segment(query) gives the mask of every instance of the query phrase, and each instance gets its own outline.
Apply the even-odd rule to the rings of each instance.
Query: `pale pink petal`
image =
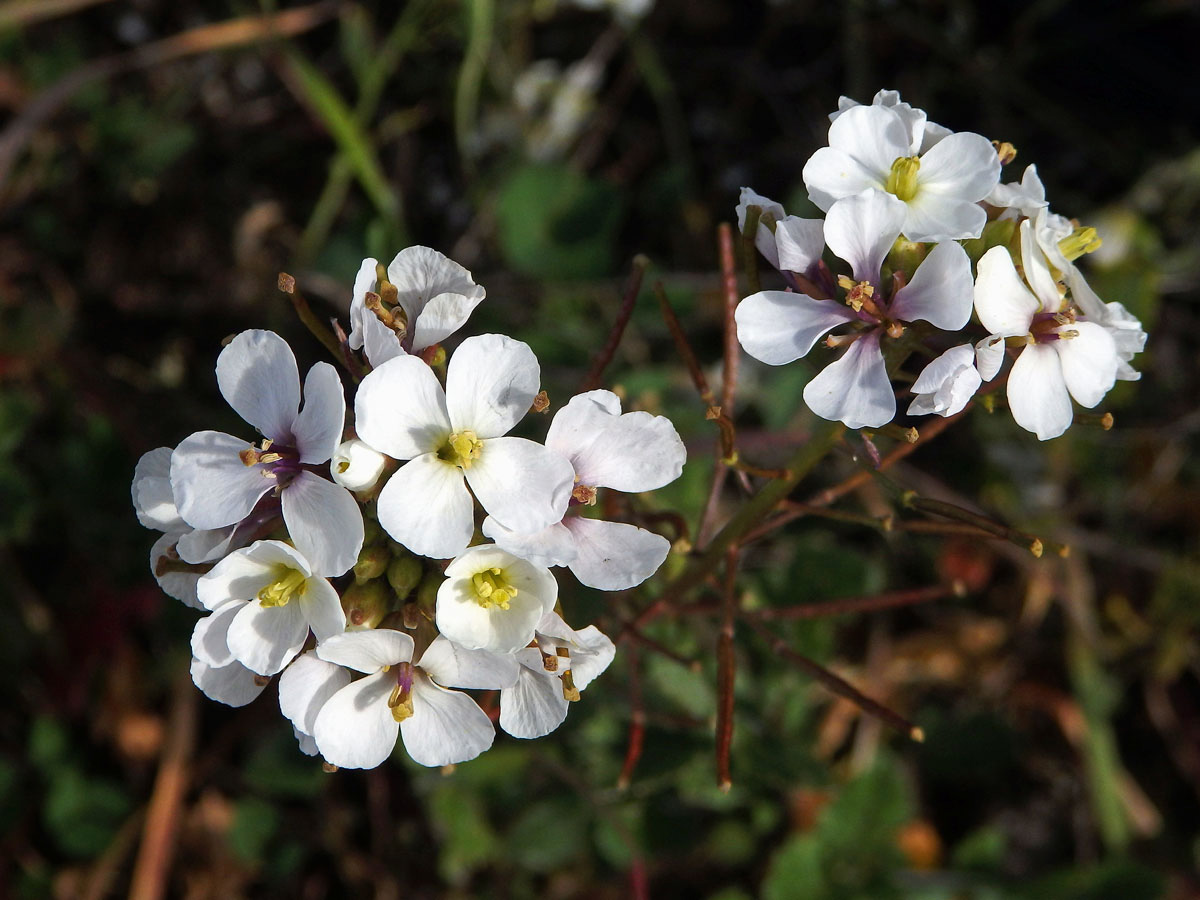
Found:
[[[974,293],[975,308],[982,325],[993,335],[1004,336],[1023,335],[1028,333],[1033,317],[1041,307],[1038,300],[1028,289],[1017,273],[1011,257],[1005,247],[994,247],[986,252],[978,262]]]
[[[245,466],[238,454],[251,446],[249,442],[221,432],[206,431],[193,434],[180,443],[171,456],[171,488],[181,517],[194,528],[213,529],[235,524],[248,515],[261,496],[275,487],[275,480],[264,476],[265,469],[261,465]]]
[[[961,245],[953,242],[944,242],[936,245],[917,268],[909,283],[895,295],[889,310],[891,315],[908,322],[922,319],[942,329],[956,331],[964,327],[970,319],[973,303],[973,283],[969,258]]]
[[[325,761],[341,768],[375,768],[391,755],[400,727],[387,703],[396,680],[389,672],[365,677],[337,691],[322,706],[313,726],[313,736]]]
[[[297,416],[291,428],[296,448],[301,454],[301,462],[307,464],[319,464],[329,459],[341,440],[345,422],[346,404],[341,382],[336,369],[327,363],[319,362],[310,369],[305,381],[303,408]]]
[[[1073,412],[1058,353],[1050,344],[1032,344],[1025,347],[1016,360],[1010,372],[1007,390],[1010,409],[1014,419],[1021,427],[1036,434],[1043,441],[1059,436],[1069,428],[1073,420]]]
[[[267,437],[290,444],[290,429],[300,403],[300,387],[298,369],[293,352],[284,339],[273,332],[262,330],[248,330],[237,335],[220,353],[216,368],[218,384],[223,397],[238,414]]]
[[[395,472],[384,486],[378,498],[377,511],[380,524],[392,538],[416,554],[437,559],[453,558],[466,547],[474,530],[474,506],[460,469],[437,458],[431,453],[413,459]]]
[[[361,510],[353,495],[344,488],[311,472],[303,471],[281,492],[283,517],[291,539],[316,573],[331,577],[343,574],[355,564],[364,540],[364,527]]]
[[[381,628],[372,630],[348,632],[331,637],[318,644],[315,651],[322,660],[369,674],[377,672],[384,667],[396,665],[401,662],[410,662],[414,648],[413,640],[408,634],[392,629]]]
[[[195,529],[179,536],[177,551],[183,562],[194,564],[217,561],[227,555],[229,551],[239,546],[240,541],[236,536],[235,526],[227,526],[217,529]]]
[[[446,440],[451,431],[444,392],[433,371],[416,356],[397,356],[378,366],[359,383],[355,399],[355,426],[359,437],[378,450],[397,459],[407,459],[438,450]]]
[[[1072,397],[1084,407],[1091,408],[1097,405],[1114,385],[1116,379],[1119,360],[1116,344],[1108,331],[1098,324],[1081,321],[1056,329],[1059,333],[1074,331],[1078,337],[1054,341],[1051,345],[1058,353],[1061,363],[1063,379]]]
[[[322,660],[311,650],[300,655],[284,670],[279,679],[278,690],[281,713],[302,733],[311,735],[320,709],[333,695],[350,683],[350,674],[345,668]]]
[[[669,554],[671,544],[667,539],[650,531],[628,524],[572,516],[563,521],[574,535],[578,555],[569,565],[571,571],[582,584],[601,590],[623,590],[641,583],[654,574]]]
[[[803,393],[804,401],[814,413],[830,421],[840,420],[850,428],[875,428],[887,424],[894,417],[896,409],[894,395],[887,374],[877,334],[871,333],[854,342],[841,358],[828,365],[809,382]]]
[[[419,670],[414,673],[412,689],[413,714],[400,724],[400,733],[406,750],[415,763],[431,767],[461,763],[475,758],[492,746],[495,734],[491,720],[467,694],[439,687]]]
[[[568,506],[574,481],[574,471],[566,458],[539,444],[522,438],[500,437],[484,441],[480,456],[465,473],[467,482],[484,510],[507,528],[517,532],[539,531],[561,520]]]
[[[763,291],[746,297],[737,307],[735,313],[738,340],[750,356],[771,365],[786,364],[807,354],[817,340],[834,327],[857,319],[849,308],[833,301],[819,301],[802,294],[779,291]]]
[[[826,244],[837,256],[851,264],[855,281],[867,281],[878,286],[882,263],[899,235],[906,216],[906,205],[894,195],[878,190],[867,190],[840,200],[829,209],[825,221],[824,231]]]
[[[499,334],[484,334],[465,339],[454,353],[448,365],[446,384],[446,404],[454,430],[472,430],[481,440],[505,435],[529,410],[540,386],[540,367],[535,355],[527,344]]]

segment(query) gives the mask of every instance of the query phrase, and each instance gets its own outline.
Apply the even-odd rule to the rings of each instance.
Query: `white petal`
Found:
[[[739,233],[744,232],[748,206],[759,206],[763,214],[768,214],[775,218],[777,223],[786,218],[784,208],[778,203],[758,194],[748,187],[741,187],[739,201],[736,207],[737,225]],[[766,225],[760,222],[755,235],[755,246],[773,267],[778,268],[780,264],[775,237]]]
[[[484,441],[480,456],[465,473],[467,482],[484,510],[507,528],[519,532],[539,531],[561,520],[568,506],[574,481],[574,471],[565,457],[535,442],[516,437],[498,437]]]
[[[364,301],[366,292],[377,292],[378,282],[376,275],[377,260],[372,257],[363,260],[357,273],[352,291],[352,297],[349,315],[351,331],[348,337],[348,346],[356,351],[364,346],[364,324],[371,319],[377,320],[373,313],[366,308]]]
[[[652,576],[669,554],[671,543],[662,536],[630,524],[605,521],[572,516],[563,521],[574,535],[578,555],[570,564],[570,570],[582,584],[601,590],[621,590],[635,586]]]
[[[451,358],[447,368],[446,401],[450,420],[455,430],[472,430],[481,440],[506,434],[528,411],[539,389],[540,367],[535,355],[527,344],[499,334],[486,334],[468,338],[462,342]]]
[[[439,449],[451,431],[444,392],[433,371],[416,356],[397,356],[378,366],[364,378],[358,387],[355,400],[355,426],[359,436],[374,448],[397,459],[409,459]]]
[[[415,323],[419,324],[428,311],[427,305],[439,295],[448,294],[460,295],[473,301],[472,307],[484,298],[484,289],[474,283],[470,271],[432,248],[421,246],[413,246],[400,251],[387,267],[388,279],[398,290],[397,300],[406,313],[411,331]],[[414,349],[421,349],[429,344],[418,346],[414,340]],[[458,328],[460,322],[446,334]]]
[[[1099,403],[1115,383],[1119,360],[1115,343],[1108,331],[1098,324],[1082,321],[1057,329],[1057,331],[1076,331],[1079,337],[1071,339],[1061,339],[1050,344],[1058,353],[1066,386],[1072,397],[1084,407],[1091,408]]]
[[[974,349],[968,344],[953,347],[943,353],[925,367],[910,388],[914,394],[934,393],[961,366],[974,366]]]
[[[238,414],[268,438],[290,443],[290,430],[300,402],[300,387],[298,369],[293,352],[284,339],[273,332],[262,330],[248,330],[237,335],[220,353],[216,368],[218,384],[223,397]]]
[[[986,252],[978,262],[974,293],[975,308],[981,323],[991,334],[1000,336],[1021,335],[1027,334],[1033,317],[1040,307],[1038,300],[1027,288],[1018,275],[1010,255],[1004,247],[994,247]]]
[[[958,132],[945,137],[921,157],[918,175],[918,193],[932,192],[962,201],[974,203],[987,197],[998,183],[1001,170],[1001,165],[996,149],[989,140],[981,135],[967,132]]]
[[[539,738],[555,730],[565,720],[569,707],[568,701],[564,698],[562,682],[556,675],[523,668],[515,686],[501,691],[499,724],[503,730],[515,737],[527,739]]]
[[[506,528],[489,515],[482,523],[482,533],[505,550],[536,565],[546,567],[568,565],[577,555],[574,537],[568,528],[560,522],[540,531],[525,534],[521,534]]]
[[[851,344],[841,358],[828,365],[810,381],[803,391],[804,400],[813,412],[830,421],[840,420],[850,428],[879,427],[891,421],[895,414],[895,398],[887,374],[877,334],[868,334]]]
[[[184,562],[195,564],[214,562],[222,558],[239,545],[239,538],[235,526],[227,526],[217,529],[196,529],[179,536],[177,551],[180,557]]]
[[[470,295],[455,293],[443,293],[430,300],[417,320],[412,343],[413,352],[418,352],[428,347],[441,342],[454,333],[465,323],[474,309],[484,298],[483,288],[479,287],[477,292]]]
[[[489,718],[468,695],[439,687],[418,670],[414,674],[412,692],[413,714],[401,723],[400,732],[406,750],[411,758],[419,764],[432,767],[454,764],[473,759],[491,747],[496,732]]]
[[[136,465],[131,490],[132,499],[139,522],[145,527],[165,532],[182,532],[190,529],[179,516],[170,485],[170,469],[172,448],[162,447],[144,453]]]
[[[429,646],[416,664],[442,687],[488,690],[505,688],[515,683],[519,666],[514,655],[464,648],[439,635]]]
[[[907,211],[906,204],[893,195],[879,190],[867,190],[838,201],[828,210],[824,228],[825,240],[831,250],[840,258],[850,263],[855,281],[867,281],[878,286],[882,263],[901,231]]]
[[[882,189],[886,176],[868,167],[848,153],[829,147],[817,149],[805,164],[802,175],[811,202],[823,211],[828,211],[836,201],[868,189]]]
[[[364,319],[364,343],[363,352],[370,364],[376,368],[395,357],[406,355],[400,339],[396,332],[387,326],[372,313],[369,318]]]
[[[302,732],[293,725],[293,734],[297,741],[299,750],[304,754],[308,756],[317,756],[319,753],[319,749],[314,738],[309,734]]]
[[[364,527],[361,510],[352,494],[339,485],[308,471],[303,471],[281,492],[283,518],[296,548],[306,557],[313,571],[330,577],[343,574],[355,564],[364,540]]]
[[[469,649],[480,649],[503,653],[517,651],[531,642],[538,622],[553,606],[557,596],[557,582],[547,569],[532,564],[492,545],[481,545],[468,549],[446,568],[447,580],[439,587],[436,604],[435,620],[441,635]],[[492,606],[486,608],[480,605],[472,583],[472,575],[491,567],[502,568],[505,577],[518,591],[510,600],[508,609]]]
[[[338,372],[330,364],[322,362],[316,364],[310,369],[305,382],[303,408],[297,416],[292,428],[296,448],[300,451],[302,464],[319,464],[329,459],[340,441],[345,422],[346,403]]]
[[[1024,275],[1026,281],[1040,302],[1041,311],[1056,312],[1063,306],[1062,298],[1054,278],[1050,271],[1048,260],[1037,243],[1029,220],[1024,220],[1020,227],[1020,234]]]
[[[593,625],[576,632],[576,639],[580,649],[573,651],[571,668],[575,687],[582,692],[592,681],[606,670],[615,657],[616,650],[614,642]]]
[[[903,234],[910,241],[938,242],[979,237],[987,220],[986,211],[976,203],[963,201],[954,196],[935,193],[930,191],[921,191],[907,203],[907,213],[903,227]]]
[[[180,443],[172,455],[171,470],[172,492],[182,518],[194,528],[213,529],[237,523],[248,515],[261,496],[274,488],[276,482],[263,474],[265,470],[261,465],[245,466],[238,454],[250,447],[249,442],[221,432],[205,431],[193,434]]]
[[[1040,440],[1047,440],[1063,434],[1073,422],[1073,412],[1058,353],[1049,344],[1032,344],[1023,349],[1012,367],[1007,386],[1007,394],[1013,419],[1023,428],[1035,433]]]
[[[199,619],[194,627],[191,638],[191,650],[193,657],[213,668],[219,668],[229,665],[235,659],[228,645],[228,630],[235,616],[247,604],[243,600],[230,600],[209,615]]]
[[[313,651],[300,654],[281,674],[278,685],[280,708],[283,715],[290,720],[297,729],[307,735],[312,734],[319,711],[332,696],[350,683],[350,673],[340,666],[321,660]]]
[[[838,199],[855,194],[868,187],[882,188],[895,159],[910,155],[911,137],[904,121],[894,110],[875,106],[858,106],[845,111],[832,123],[829,132],[829,147],[818,150],[804,166],[803,178],[812,199],[820,208],[828,210],[827,198]]]
[[[944,242],[936,245],[919,265],[910,282],[897,293],[890,306],[890,313],[904,321],[925,320],[939,328],[956,331],[964,327],[970,319],[973,303],[973,283],[969,258],[961,245],[953,242]]]
[[[283,606],[264,608],[257,599],[246,604],[238,611],[229,627],[228,638],[229,648],[235,659],[254,672],[267,676],[277,674],[300,652],[310,630],[299,603],[290,602]]]
[[[315,576],[307,580],[303,589],[296,598],[307,622],[318,642],[344,632],[346,623],[344,610],[341,605],[339,594],[324,577]]]
[[[195,685],[209,698],[233,707],[241,707],[253,701],[264,689],[265,684],[259,684],[255,674],[235,661],[221,668],[214,668],[197,659],[193,659],[190,666],[190,674]]]
[[[405,633],[391,629],[384,628],[365,631],[348,632],[331,637],[318,644],[315,651],[320,659],[349,668],[371,675],[386,666],[393,666],[401,662],[411,661],[414,645],[412,638]]]
[[[197,596],[196,585],[201,573],[186,571],[174,571],[166,570],[159,574],[160,562],[165,566],[173,562],[178,553],[171,553],[183,536],[168,532],[160,536],[153,544],[150,551],[150,568],[160,588],[170,596],[193,608],[203,608]]]
[[[215,565],[210,571],[199,578],[197,585],[198,598],[204,607],[215,611],[230,600],[248,600],[256,596],[259,591],[275,582],[278,577],[278,569],[274,560],[263,557],[258,551],[261,541],[251,547],[233,552]]]
[[[451,558],[463,550],[470,540],[474,528],[473,503],[459,468],[442,461],[431,453],[413,459],[395,472],[384,486],[378,498],[377,511],[380,524],[392,538],[416,554],[437,559]]]
[[[910,390],[917,396],[908,409],[908,414],[917,415],[934,413],[944,416],[953,415],[962,410],[981,385],[982,379],[975,365],[975,349],[969,344],[963,344],[947,350],[927,366],[918,377]]]
[[[374,768],[386,760],[394,748],[399,728],[386,702],[396,682],[389,672],[365,677],[342,688],[326,701],[317,716],[312,732],[321,754],[328,762],[341,768]]]
[[[794,216],[788,216],[777,223],[774,239],[778,254],[778,269],[805,274],[820,260],[825,245],[824,236],[824,223],[822,219],[807,219]]]
[[[817,340],[832,328],[856,318],[851,310],[833,301],[819,301],[802,294],[780,291],[763,291],[746,297],[735,309],[735,318],[738,339],[744,349],[754,358],[771,365],[786,364],[807,354]]]
[[[984,381],[989,381],[995,377],[1003,363],[1006,351],[1006,344],[1003,336],[997,335],[990,335],[975,344],[976,366]]]
[[[336,483],[351,491],[368,491],[374,487],[387,464],[387,458],[364,441],[357,439],[350,439],[339,445],[331,458],[330,473]]]
[[[609,391],[593,391],[573,397],[556,415],[547,434],[546,446],[568,458],[580,483],[628,492],[650,491],[663,486],[679,478],[686,456],[686,449],[669,419],[644,412],[620,413],[620,400]]]

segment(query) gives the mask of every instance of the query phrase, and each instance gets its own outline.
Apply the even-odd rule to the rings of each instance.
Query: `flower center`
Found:
[[[1081,256],[1095,251],[1100,248],[1102,241],[1095,227],[1077,227],[1072,233],[1058,242],[1059,248],[1068,261],[1073,261]]]
[[[575,485],[572,491],[571,500],[571,504],[590,505],[595,505],[597,498],[597,488],[592,486],[579,483]]]
[[[876,323],[885,318],[884,313],[876,299],[876,288],[868,281],[855,282],[847,276],[843,275],[838,277],[838,284],[845,292],[844,302],[863,318]]]
[[[445,462],[455,465],[463,469],[470,468],[475,460],[481,456],[483,443],[472,430],[451,433],[437,453],[438,458]]]
[[[401,722],[413,715],[413,705],[411,691],[413,679],[413,665],[408,662],[401,662],[394,667],[396,675],[396,685],[393,689],[387,702],[393,718],[397,722]]]
[[[280,489],[287,486],[301,471],[300,454],[295,448],[274,442],[270,439],[264,439],[259,446],[252,445],[239,453],[239,457],[245,466],[262,466],[261,472],[263,476],[275,479]]]
[[[916,156],[896,158],[892,164],[884,189],[906,203],[916,196],[918,186],[917,175],[920,165],[920,159]]]
[[[257,597],[262,607],[267,608],[281,607],[287,605],[294,595],[302,590],[306,580],[305,576],[299,570],[288,568],[283,568],[277,581],[261,589],[258,593]]]
[[[485,609],[495,606],[502,610],[507,610],[511,600],[517,596],[519,590],[508,580],[505,571],[498,567],[492,567],[476,573],[472,576],[472,584],[476,595],[475,599],[479,606]]]
[[[1067,306],[1063,311],[1055,313],[1041,313],[1035,314],[1031,323],[1029,336],[1025,339],[1026,343],[1046,343],[1062,339],[1071,339],[1078,336],[1078,330],[1070,329],[1059,331],[1062,326],[1074,324],[1076,320],[1075,309]]]

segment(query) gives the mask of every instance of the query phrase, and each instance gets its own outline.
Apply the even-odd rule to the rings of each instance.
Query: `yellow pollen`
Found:
[[[1102,240],[1094,227],[1077,227],[1071,234],[1059,241],[1059,248],[1067,260],[1072,261],[1084,255],[1099,249],[1102,244]]]
[[[257,596],[261,606],[265,608],[281,607],[286,605],[296,593],[302,590],[306,582],[306,578],[299,570],[281,567],[278,580],[260,590]]]
[[[874,286],[867,281],[855,282],[850,278],[844,275],[838,277],[838,284],[846,292],[845,303],[856,311],[860,310],[871,301],[875,292]]]
[[[445,443],[438,451],[438,456],[442,461],[458,466],[463,469],[470,468],[474,461],[480,457],[482,451],[483,443],[473,431],[465,430],[450,434]]]
[[[562,684],[564,699],[571,703],[580,700],[580,693],[574,684],[571,670],[567,670],[560,677]]]
[[[914,198],[917,192],[917,174],[921,163],[917,156],[897,158],[892,164],[884,189],[906,202]]]
[[[283,458],[280,453],[272,452],[267,452],[274,442],[270,439],[264,439],[259,447],[251,446],[244,450],[239,452],[239,457],[245,466],[252,466],[262,463],[267,464],[276,462]]]
[[[398,681],[389,696],[387,703],[395,722],[402,722],[413,715],[413,704],[411,688],[411,663],[403,662],[398,664],[399,667],[407,667],[408,671],[401,670],[404,676],[402,680],[408,684],[407,688]]]
[[[577,484],[573,489],[572,494],[572,498],[578,502],[585,505],[595,505],[597,498],[597,487],[581,484]]]
[[[502,610],[509,609],[510,601],[518,595],[518,589],[509,582],[503,569],[495,566],[476,573],[472,576],[472,583],[478,605],[485,609],[495,606]]]

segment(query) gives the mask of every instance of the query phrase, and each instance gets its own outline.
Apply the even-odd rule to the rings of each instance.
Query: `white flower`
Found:
[[[756,248],[772,266],[785,274],[792,272],[811,277],[824,249],[823,222],[819,219],[809,219],[786,215],[781,205],[756,193],[750,188],[742,187],[736,212],[739,233],[744,230],[748,206],[756,205],[762,209],[763,217],[775,219],[774,230],[764,221],[760,220],[755,236]]]
[[[200,622],[193,634],[193,654],[214,666],[226,664],[216,632],[223,629],[228,656],[260,675],[276,675],[300,652],[311,630],[319,642],[344,631],[345,618],[336,589],[295,549],[279,541],[259,541],[244,549],[233,552],[200,578],[197,587],[199,599],[214,614]]]
[[[334,481],[348,490],[359,492],[369,491],[375,486],[387,463],[387,458],[362,440],[352,438],[338,446],[331,459],[330,472]]]
[[[495,545],[480,545],[468,549],[449,564],[445,570],[446,578],[437,592],[435,619],[440,633],[463,648],[509,653],[525,647],[533,639],[536,627],[546,613],[552,609],[557,598],[557,581],[546,567],[536,565]]]
[[[802,394],[809,407],[822,418],[841,421],[851,428],[878,427],[890,422],[896,412],[895,401],[880,345],[884,331],[894,335],[903,331],[902,323],[921,319],[945,330],[955,331],[966,325],[971,313],[971,277],[969,260],[963,248],[954,242],[938,243],[925,257],[907,283],[888,298],[880,269],[906,218],[904,203],[888,194],[869,189],[833,204],[825,220],[825,241],[833,252],[851,265],[853,277],[838,280],[846,290],[846,305],[793,292],[763,291],[743,299],[735,313],[739,341],[750,355],[771,365],[782,365],[805,355],[822,335],[841,324],[856,323],[861,329],[831,340],[840,346],[850,343],[844,354],[811,380]],[[856,107],[837,121],[854,114]]]
[[[529,157],[540,162],[562,158],[590,120],[596,105],[596,92],[604,72],[602,62],[589,57],[574,62],[563,71],[556,60],[535,61],[514,80],[514,102],[530,122],[527,137],[527,150]]]
[[[546,446],[568,458],[575,472],[574,505],[594,503],[597,488],[636,492],[654,490],[675,480],[681,473],[687,452],[672,423],[664,417],[642,412],[621,413],[620,399],[610,391],[597,390],[573,397],[555,416],[547,435]],[[542,566],[568,566],[582,584],[602,590],[622,590],[641,583],[658,569],[670,551],[670,542],[661,536],[633,525],[570,515],[541,532],[525,535],[513,533],[489,517],[483,524],[484,534],[506,549]]]
[[[312,719],[312,734],[323,758],[342,768],[373,768],[388,758],[399,734],[411,759],[424,766],[440,766],[471,760],[490,747],[495,737],[491,720],[467,694],[446,689],[442,684],[481,689],[501,689],[516,681],[515,661],[492,654],[473,653],[449,646],[445,637],[436,638],[415,665],[412,661],[414,645],[408,634],[386,629],[345,633],[319,644],[315,652],[321,660],[361,672],[367,676],[342,687],[323,702]],[[294,716],[307,724],[315,696],[329,687],[328,674],[319,674],[304,686],[299,679],[281,682],[281,705],[304,714]]]
[[[194,657],[190,665],[190,674],[195,685],[210,699],[234,707],[241,707],[253,701],[265,688],[267,681],[260,678],[239,663],[233,662],[223,667],[213,667]]]
[[[898,91],[882,89],[874,96],[872,105],[890,108],[899,114],[905,123],[910,137],[909,150],[914,154],[923,153],[944,138],[952,134],[951,130],[928,120],[926,112],[902,101]],[[839,109],[828,116],[832,123],[848,109],[862,105],[848,96],[839,96]]]
[[[539,388],[540,369],[535,356],[526,344],[501,335],[482,335],[465,339],[449,361],[445,391],[428,365],[414,356],[395,357],[365,376],[356,396],[356,422],[359,435],[377,450],[407,462],[390,477],[377,498],[379,522],[394,539],[417,554],[435,558],[451,558],[466,548],[474,529],[471,491],[487,513],[516,532],[534,532],[560,520],[569,502],[573,476],[570,464],[563,457],[530,440],[503,436],[527,413]]]
[[[906,412],[910,415],[936,414],[946,417],[954,415],[962,410],[978,390],[983,380],[975,364],[975,350],[970,344],[950,348],[926,366],[913,384],[911,390],[915,397]]]
[[[1044,186],[1037,173],[1036,165],[1030,164],[1025,170],[1019,183],[997,184],[985,199],[988,204],[1006,210],[1000,218],[1036,217],[1039,212],[1048,208]]]
[[[1116,345],[1108,331],[1096,322],[1084,321],[1062,295],[1050,272],[1048,262],[1035,241],[1030,220],[1020,223],[1024,282],[1019,275],[1006,248],[993,247],[978,261],[974,303],[981,322],[992,334],[985,342],[991,347],[990,356],[980,352],[980,369],[985,378],[993,377],[1001,361],[998,352],[1006,338],[1021,337],[1025,341],[1012,368],[1007,385],[1009,405],[1015,421],[1043,441],[1063,434],[1073,421],[1071,397],[1085,407],[1095,407],[1115,382],[1119,361]]]
[[[131,491],[137,517],[142,526],[164,532],[153,545],[150,554],[151,570],[160,587],[169,595],[194,608],[201,606],[196,594],[196,582],[202,573],[196,566],[219,559],[233,546],[238,546],[233,525],[211,530],[195,530],[179,516],[170,483],[171,448],[161,447],[143,454],[136,465]]]
[[[630,26],[647,14],[653,8],[654,0],[568,0],[574,5],[580,8],[597,11],[607,7],[612,10],[615,18],[626,26]]]
[[[350,684],[351,678],[349,671],[341,666],[321,659],[314,651],[308,651],[297,656],[280,676],[278,689],[280,708],[283,715],[291,721],[302,751],[313,756],[318,750],[313,737],[317,716],[326,702],[340,690]]]
[[[353,565],[362,546],[364,529],[360,510],[352,494],[310,469],[328,461],[341,439],[345,415],[345,401],[336,369],[323,362],[312,366],[305,381],[305,407],[300,411],[300,382],[295,358],[285,341],[271,331],[252,330],[240,333],[219,355],[216,371],[221,393],[233,408],[266,438],[258,448],[243,439],[215,431],[197,432],[182,442],[172,454],[170,484],[181,518],[196,529],[214,529],[238,523],[247,517],[264,494],[274,490],[280,498],[283,518],[293,543],[318,571],[338,576]]]
[[[946,136],[925,152],[913,151],[913,124],[896,108],[874,105],[849,107],[834,120],[829,130],[829,146],[818,150],[805,165],[802,175],[813,203],[827,212],[836,201],[870,189],[889,192],[905,203],[905,214],[900,231],[911,241],[935,242],[979,237],[987,218],[978,202],[990,194],[999,177],[1000,163],[996,150],[986,138],[974,133],[957,133]]]
[[[347,340],[352,349],[363,349],[368,360],[374,367],[402,353],[415,353],[444,340],[460,328],[485,296],[484,288],[475,284],[469,271],[430,247],[414,246],[400,251],[386,268],[386,282],[380,283],[378,261],[370,258],[363,260],[355,282],[350,311],[351,332]],[[368,294],[373,295],[369,302],[378,305],[378,313],[368,306]]]
[[[615,645],[593,625],[576,633],[556,613],[548,613],[537,628],[538,647],[520,650],[515,656],[521,667],[515,684],[501,690],[499,723],[506,732],[515,737],[529,739],[541,737],[556,729],[566,718],[570,700],[578,699],[579,693],[608,667],[615,655]]]

